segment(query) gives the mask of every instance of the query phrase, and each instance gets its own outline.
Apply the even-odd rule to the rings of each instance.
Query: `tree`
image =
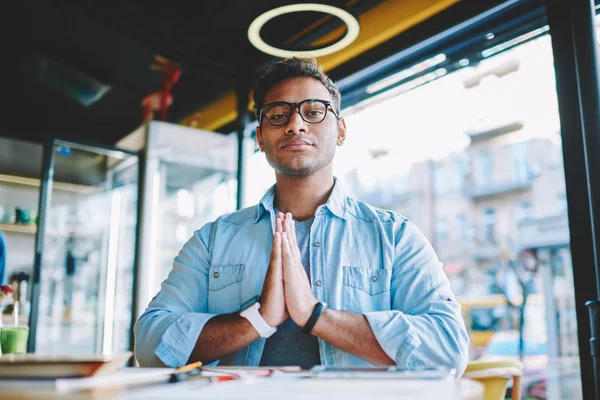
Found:
[[[500,266],[496,271],[496,286],[506,299],[509,310],[517,310],[518,314],[519,344],[519,356],[522,362],[524,354],[524,339],[525,311],[529,295],[535,292],[535,287],[534,281],[541,263],[537,255],[537,250],[525,250],[517,254],[507,249],[501,249],[498,266]],[[520,303],[511,298],[505,283],[500,283],[502,275],[510,270],[514,272],[520,287],[522,299]]]

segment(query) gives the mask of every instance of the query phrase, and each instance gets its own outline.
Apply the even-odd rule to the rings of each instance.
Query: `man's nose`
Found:
[[[286,127],[286,134],[293,134],[306,133],[307,129],[306,122],[302,118],[298,109],[299,108],[294,108]]]

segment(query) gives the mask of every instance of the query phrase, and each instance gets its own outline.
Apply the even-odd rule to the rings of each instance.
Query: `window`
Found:
[[[477,175],[476,182],[478,184],[485,184],[493,182],[493,165],[492,156],[491,152],[487,149],[484,150],[480,150],[477,154],[477,162],[475,167]]]
[[[531,202],[525,201],[520,201],[516,203],[515,216],[515,217],[518,223],[524,220],[533,216],[533,210]]]
[[[436,227],[436,241],[438,245],[442,245],[446,243],[448,239],[448,222],[446,218],[441,218],[437,220]]]
[[[467,218],[465,214],[458,214],[456,218],[457,222],[459,239],[463,240],[468,239],[469,234],[469,230]]]
[[[466,162],[466,157],[459,157],[454,163],[454,171],[453,175],[455,182],[453,186],[455,190],[461,192],[464,190],[465,180],[467,178],[468,172]]]
[[[566,208],[563,168],[546,168],[549,162],[562,166],[561,142],[553,58],[550,37],[546,35],[493,55],[448,54],[449,64],[460,60],[466,67],[418,85],[403,85],[402,89],[343,111],[350,134],[342,147],[337,148],[333,167],[335,175],[355,191],[350,194],[377,207],[387,208],[409,217],[433,243],[439,257],[446,265],[461,266],[446,271],[452,283],[460,282],[459,302],[466,307],[476,304],[497,302],[497,309],[505,309],[504,303],[498,299],[499,265],[506,265],[507,247],[512,250],[535,243],[540,255],[545,251],[563,251],[565,261],[569,258],[568,224],[556,224],[551,215]],[[525,312],[525,335],[551,339],[550,330],[559,327],[561,340],[546,346],[559,350],[558,357],[548,359],[543,369],[554,370],[574,352],[563,350],[562,343],[577,343],[575,310],[572,290],[557,291],[538,275],[534,278],[535,293],[553,294],[553,301],[527,301],[539,307],[555,304],[548,312]],[[518,320],[510,311],[498,316],[497,324],[486,337],[499,338],[504,335],[511,338],[511,349],[518,349]],[[567,382],[561,379],[551,399],[578,400],[582,398],[580,380],[576,365]],[[391,202],[383,189],[401,187],[400,178],[403,174],[411,177],[411,196]],[[519,65],[508,73],[484,79],[471,88],[465,87],[465,81],[506,65]],[[506,132],[495,129],[513,121],[523,122],[521,129]],[[472,359],[483,353],[486,345],[474,337]],[[494,136],[481,135],[474,142],[468,133],[474,130],[494,130]],[[489,190],[460,190],[464,176],[473,184]],[[511,278],[508,289],[520,292],[520,284]],[[373,154],[382,154],[379,159],[386,162],[373,163]],[[535,179],[531,179],[534,163],[539,164]],[[518,222],[534,216],[538,217],[521,226]],[[391,130],[389,116],[398,116]],[[525,388],[525,397],[536,397]],[[529,185],[511,185],[515,182]]]
[[[486,209],[483,214],[483,238],[486,243],[490,243],[492,244],[496,242],[496,237],[495,233],[496,227],[496,211],[493,209]]]
[[[447,178],[446,177],[446,172],[444,166],[444,164],[440,163],[435,163],[433,168],[435,193],[438,195],[443,194],[447,192],[449,187]]]
[[[526,142],[519,143],[513,144],[511,150],[513,162],[513,176],[515,180],[519,182],[523,182],[529,179],[528,163],[527,161],[528,143]]]
[[[568,207],[566,193],[561,193],[557,195],[557,214],[562,214],[567,213]]]

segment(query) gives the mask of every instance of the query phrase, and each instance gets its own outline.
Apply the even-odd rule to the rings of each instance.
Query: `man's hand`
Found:
[[[272,248],[269,265],[260,299],[261,307],[259,311],[263,318],[270,326],[277,327],[288,318],[288,313],[285,302],[283,281],[282,258],[282,236],[284,215],[280,212],[276,219],[276,230],[274,234]]]
[[[291,213],[287,213],[283,221],[283,229],[281,245],[282,255],[284,289],[286,306],[291,318],[300,326],[304,326],[312,313],[314,308],[318,301],[312,293],[311,286],[303,266],[297,241],[294,223]]]

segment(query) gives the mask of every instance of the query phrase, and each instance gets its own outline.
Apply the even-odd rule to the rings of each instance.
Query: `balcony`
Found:
[[[434,247],[439,258],[445,263],[464,263],[472,259],[476,248],[474,242],[467,240],[454,240],[449,242],[445,241],[440,242],[436,240]]]
[[[540,218],[533,218],[522,221],[518,227],[518,240],[517,244],[520,249],[547,248],[548,247],[565,247],[569,245],[570,237],[568,221],[568,217],[566,212],[556,216]]]
[[[362,193],[358,198],[370,204],[376,205],[377,207],[393,209],[395,205],[396,206],[404,204],[408,202],[412,197],[412,193],[410,190],[402,191],[393,191],[381,189]]]
[[[438,255],[443,262],[464,263],[471,260],[478,262],[496,259],[500,257],[502,253],[502,249],[509,248],[512,241],[508,238],[499,238],[493,226],[486,227],[482,226],[472,226],[465,232],[463,237],[454,237],[449,241],[436,241],[434,247]]]
[[[508,180],[510,181],[496,182],[490,182],[479,184],[473,183],[467,186],[468,195],[474,200],[479,200],[502,194],[523,190],[530,190],[532,185],[532,178],[528,177],[527,178]]]
[[[482,243],[477,245],[475,250],[472,256],[475,261],[482,261],[496,259],[500,257],[501,253],[501,248],[497,244],[490,242]]]
[[[469,137],[472,144],[491,139],[505,134],[517,131],[523,128],[524,124],[519,121],[509,123],[505,124],[496,126],[489,126],[478,129],[468,130],[465,132]]]

